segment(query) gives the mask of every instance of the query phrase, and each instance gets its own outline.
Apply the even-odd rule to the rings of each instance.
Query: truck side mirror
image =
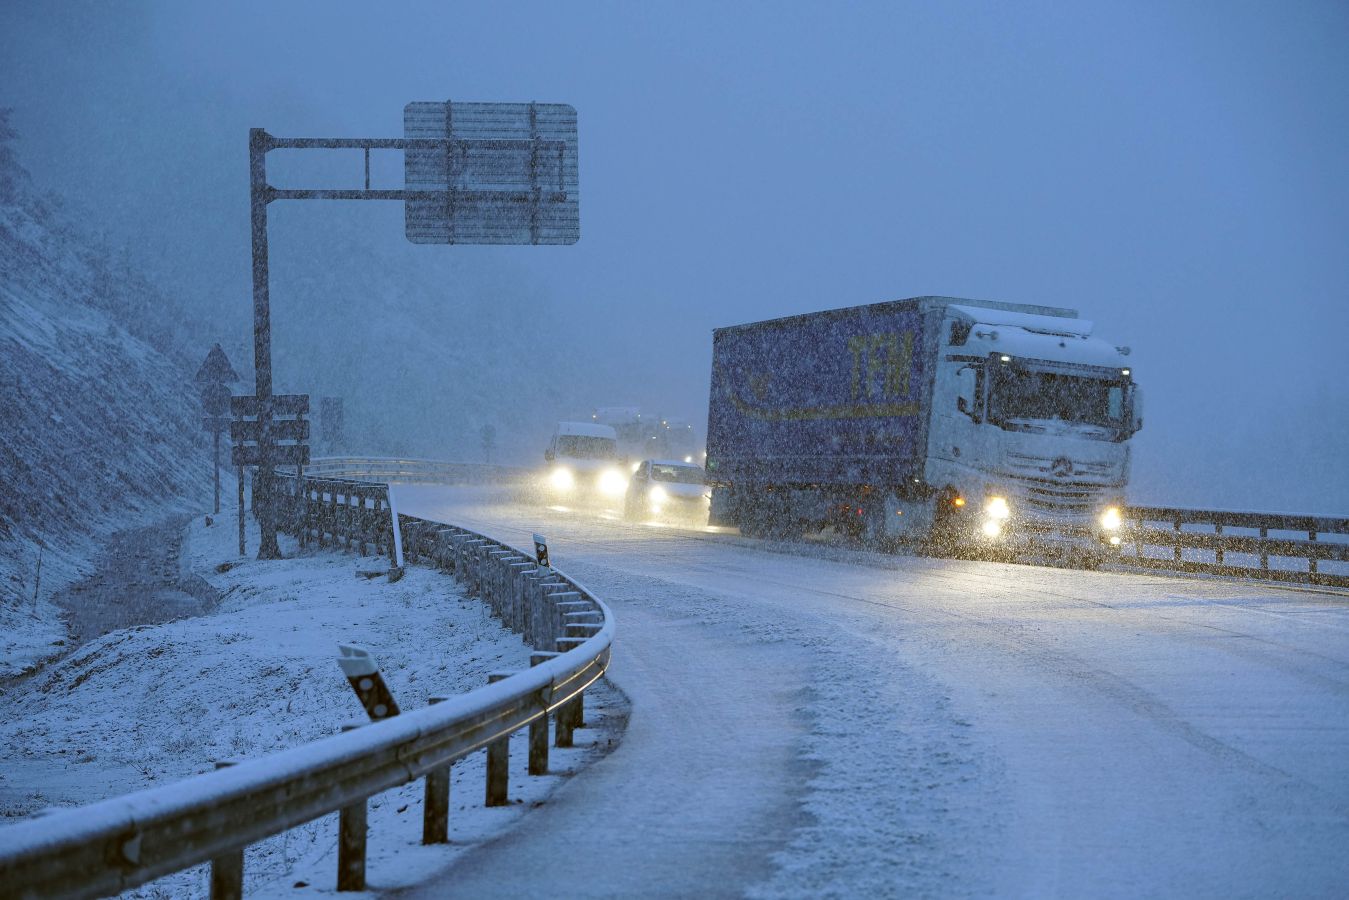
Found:
[[[554,458],[554,450],[550,447],[545,450],[544,455],[545,460],[551,462]]]
[[[965,366],[955,372],[957,392],[956,407],[958,411],[977,421],[974,410],[974,400],[976,388],[976,374],[973,368],[969,366]]]
[[[1131,393],[1132,419],[1132,431],[1135,433],[1141,430],[1143,426],[1143,406],[1142,391],[1135,385]]]

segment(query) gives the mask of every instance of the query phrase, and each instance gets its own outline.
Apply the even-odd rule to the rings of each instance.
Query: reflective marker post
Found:
[[[396,504],[394,486],[390,484],[387,494],[391,517],[392,530],[393,564],[389,579],[391,581],[396,581],[403,576],[404,560],[400,522]]]
[[[400,710],[383,679],[371,654],[365,649],[350,645],[339,645],[340,653],[338,663],[372,722],[376,722],[399,714]]]

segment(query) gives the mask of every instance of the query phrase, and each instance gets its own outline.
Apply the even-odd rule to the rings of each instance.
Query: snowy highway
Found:
[[[781,548],[729,535],[631,525],[610,517],[525,506],[489,489],[398,486],[401,511],[471,528],[522,546],[532,530],[547,533],[555,563],[609,602],[619,622],[610,679],[632,699],[632,721],[618,750],[578,775],[509,835],[467,854],[447,876],[462,896],[560,892],[569,896],[678,895],[1335,896],[1349,883],[1349,596],[1263,585],[882,555],[824,547]]]

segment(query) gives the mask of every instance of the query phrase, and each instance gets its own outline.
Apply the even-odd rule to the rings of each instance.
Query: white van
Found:
[[[614,500],[624,496],[628,481],[619,456],[615,428],[589,422],[558,422],[544,456],[549,465],[544,485],[555,499]]]

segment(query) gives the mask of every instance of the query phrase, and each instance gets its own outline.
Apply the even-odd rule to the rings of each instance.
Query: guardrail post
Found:
[[[510,614],[510,626],[512,631],[524,635],[527,630],[528,622],[524,600],[524,588],[528,572],[532,571],[534,564],[518,556],[508,565],[507,580],[507,595]]]
[[[530,645],[540,650],[552,652],[551,637],[548,626],[548,586],[554,583],[554,576],[549,568],[535,568],[530,588],[530,613],[532,620]]]
[[[428,771],[425,777],[423,828],[422,845],[448,843],[448,821],[451,778],[451,764]],[[428,698],[429,704],[434,705],[448,699],[442,695]]]
[[[549,768],[549,714],[545,714],[529,724],[528,774],[533,775],[547,775]],[[537,652],[530,655],[530,667],[536,666],[556,657],[557,653],[547,652]]]
[[[489,807],[506,805],[508,801],[509,751],[509,734],[505,734],[490,743],[487,748],[486,794],[485,805]],[[488,676],[489,684],[508,678],[511,673],[493,673]]]
[[[1224,551],[1220,545],[1215,548],[1216,564],[1220,566],[1224,564]],[[1223,524],[1219,522],[1220,523],[1215,523],[1215,533],[1219,538],[1223,533]]]
[[[1174,521],[1175,542],[1174,551],[1174,558],[1178,568],[1182,560],[1181,536],[1182,524],[1181,518],[1177,517]]]
[[[507,606],[507,592],[505,588],[507,568],[510,562],[516,555],[509,550],[497,549],[489,553],[490,592],[489,596],[491,609],[505,627],[509,628],[509,612]]]
[[[1269,556],[1266,548],[1262,545],[1262,551],[1260,555],[1260,565],[1263,572],[1268,572],[1269,568]],[[1262,542],[1268,539],[1268,527],[1261,527],[1259,531]]]
[[[573,698],[559,708],[557,712],[557,721],[560,729],[565,722],[567,742],[557,746],[573,746],[573,729],[584,727],[584,691],[579,691]],[[557,641],[559,651],[566,652],[585,642],[589,638],[569,637],[561,637]]]
[[[243,883],[244,848],[233,850],[211,860],[210,867],[210,900],[241,900]],[[235,765],[236,760],[219,760],[214,763],[217,770]]]
[[[570,700],[556,708],[554,716],[554,746],[561,748],[569,748],[574,745],[573,736],[573,721],[569,708]]]
[[[544,648],[548,650],[557,651],[557,639],[562,635],[560,597],[570,593],[570,586],[558,580],[546,582],[543,586],[544,598],[543,614],[544,624]]]
[[[1314,584],[1318,582],[1318,562],[1317,558],[1309,554],[1308,558],[1310,582]],[[1315,530],[1308,530],[1308,539],[1313,542],[1318,540],[1318,532]]]
[[[368,797],[339,810],[338,860],[337,891],[363,891],[366,887],[367,811]],[[343,732],[362,727],[365,723],[347,723],[342,726]]]

